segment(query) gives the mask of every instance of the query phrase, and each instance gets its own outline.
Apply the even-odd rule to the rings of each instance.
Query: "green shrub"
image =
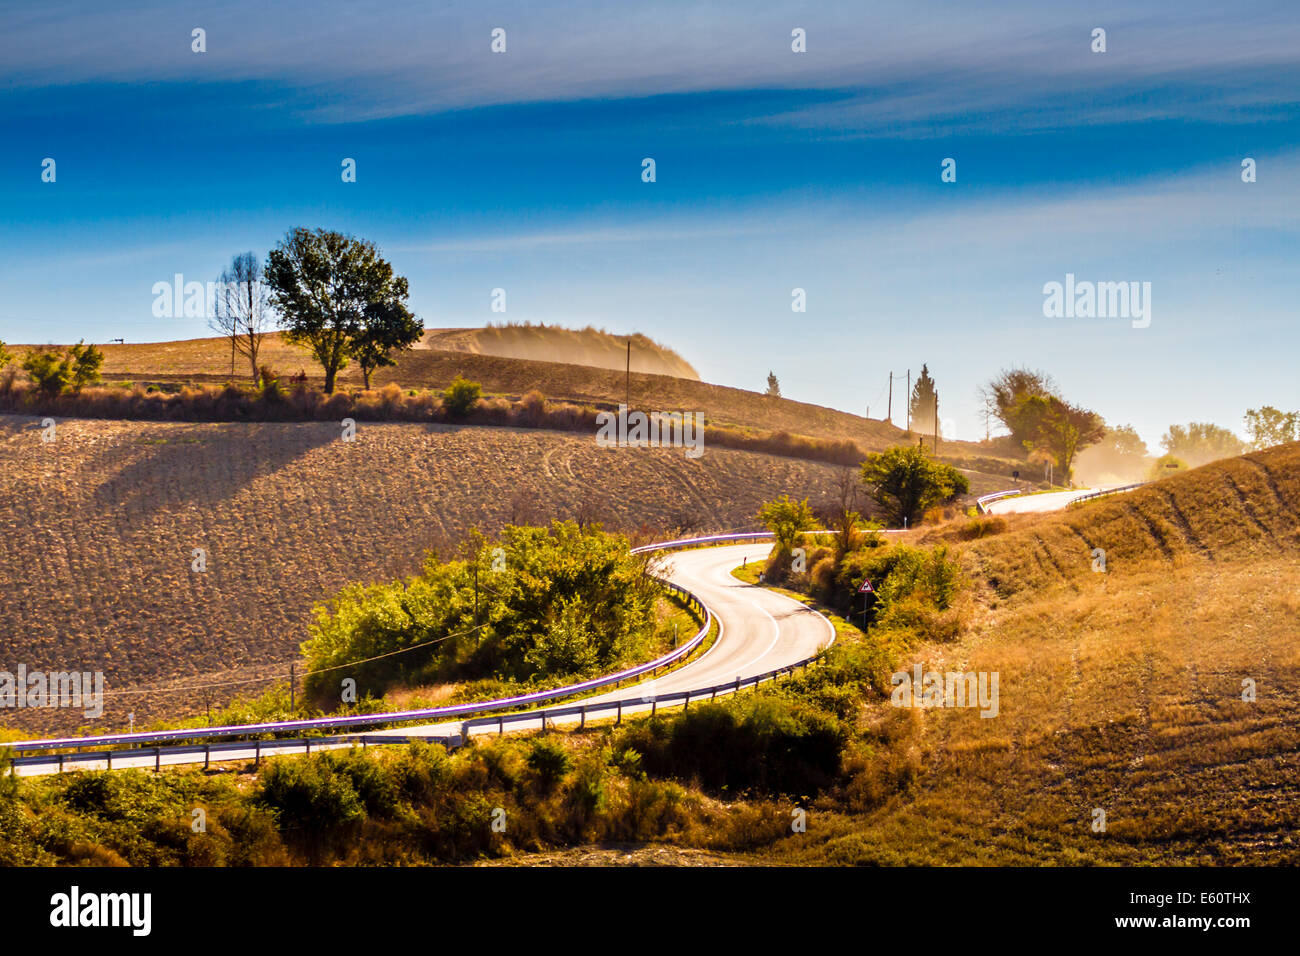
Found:
[[[37,391],[47,397],[57,396],[66,390],[72,381],[72,362],[70,358],[51,348],[41,348],[28,351],[22,362],[22,368],[28,375]]]
[[[961,472],[949,465],[936,461],[920,446],[894,446],[882,452],[867,456],[861,467],[862,480],[872,498],[880,507],[893,527],[916,526],[927,511],[942,502],[952,501],[957,495],[969,492],[969,481]]]
[[[85,386],[99,382],[104,355],[93,344],[87,346],[80,342],[62,351],[53,347],[46,347],[29,350],[22,361],[22,367],[27,373],[38,393],[46,397],[55,397],[69,390],[78,392]]]
[[[338,832],[339,827],[365,819],[366,809],[349,775],[338,768],[334,762],[326,759],[307,757],[275,760],[266,764],[259,775],[258,801],[275,813],[280,830],[294,829],[311,838]]]
[[[403,800],[410,803],[424,805],[432,803],[438,795],[448,787],[452,778],[451,760],[445,748],[440,745],[421,742],[413,742],[391,759],[390,771],[395,784]]]
[[[467,380],[458,374],[451,384],[444,390],[442,398],[444,409],[453,417],[464,417],[478,404],[481,398],[481,383]]]
[[[79,392],[83,387],[100,382],[100,372],[104,359],[104,354],[93,345],[84,345],[80,341],[68,350],[68,355],[71,365],[71,377],[70,386],[74,392]]]
[[[698,781],[707,791],[737,793],[752,790],[800,796],[815,794],[832,783],[839,767],[841,750],[849,735],[846,727],[839,721],[806,702],[772,694],[756,694],[692,707],[683,714],[636,723],[623,731],[619,744],[638,751],[649,774]]]
[[[626,539],[571,522],[555,522],[548,528],[507,526],[497,541],[476,537],[469,559],[442,562],[431,556],[421,574],[399,583],[348,587],[327,605],[318,606],[303,650],[314,673],[307,677],[307,691],[320,703],[337,703],[340,678],[355,678],[359,693],[379,696],[396,681],[467,680],[494,679],[520,682],[593,674],[646,657],[655,639],[654,606],[663,589],[642,574],[643,561],[629,554]],[[344,670],[321,670],[381,655],[391,655]],[[479,582],[476,622],[475,577]]]
[[[537,776],[539,787],[543,793],[550,793],[563,777],[570,771],[572,764],[566,748],[559,742],[551,738],[543,737],[534,741],[530,749],[527,759],[528,766]]]

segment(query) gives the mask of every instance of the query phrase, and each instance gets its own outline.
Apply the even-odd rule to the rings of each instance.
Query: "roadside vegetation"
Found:
[[[489,680],[524,683],[545,677],[567,680],[607,673],[650,658],[662,647],[654,610],[665,589],[645,574],[647,558],[629,554],[627,539],[570,521],[553,523],[549,528],[508,525],[497,539],[471,534],[461,558],[446,561],[430,554],[421,573],[391,584],[353,585],[315,610],[310,639],[302,647],[310,672],[305,691],[316,700],[338,699],[340,681],[349,680],[357,693],[380,697],[393,683],[420,684]]]
[[[725,853],[731,861],[818,864],[1183,864],[1296,863],[1300,822],[1300,707],[1291,691],[1300,673],[1293,641],[1297,604],[1284,589],[1300,572],[1298,448],[1291,446],[1199,468],[1133,493],[1046,517],[962,518],[927,526],[899,542],[856,528],[843,554],[829,543],[811,564],[826,571],[788,578],[789,593],[845,607],[853,623],[832,612],[838,639],[815,666],[763,689],[643,719],[538,735],[482,739],[450,754],[435,746],[408,746],[269,760],[256,772],[83,773],[13,782],[0,795],[0,859],[5,862],[175,864],[466,862],[597,843],[660,843]],[[892,675],[916,662],[927,667],[1001,673],[1001,707],[995,720],[972,709],[891,707]],[[864,615],[852,595],[865,575],[879,596]],[[1093,547],[1106,550],[1106,572],[1096,571]],[[194,809],[205,810],[206,830],[193,830]],[[1106,830],[1093,828],[1098,807],[1106,811]]]

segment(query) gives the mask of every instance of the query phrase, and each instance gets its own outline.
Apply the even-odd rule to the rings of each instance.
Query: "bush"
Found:
[[[516,681],[586,675],[645,658],[655,639],[654,604],[663,589],[642,574],[644,561],[628,553],[626,539],[572,522],[554,522],[550,528],[507,526],[498,542],[478,536],[467,559],[442,562],[431,556],[421,575],[389,584],[348,587],[330,602],[315,609],[316,620],[303,649],[313,672],[406,649],[412,650],[339,671],[308,675],[307,690],[318,702],[337,702],[338,680],[345,675],[356,679],[359,693],[379,696],[395,681],[498,679]],[[496,570],[496,547],[504,553],[504,566]],[[476,624],[475,571],[479,582]]]
[[[561,743],[551,738],[540,738],[533,743],[527,758],[528,767],[537,775],[539,787],[543,793],[550,793],[558,783],[571,769],[571,762],[567,751]]]
[[[364,802],[358,794],[348,773],[340,771],[332,760],[307,757],[281,759],[268,762],[259,775],[258,802],[272,811],[282,832],[292,833],[314,849],[326,838],[338,835],[343,826],[364,820],[366,813]]]
[[[954,467],[933,460],[920,446],[896,446],[878,454],[868,456],[862,465],[862,479],[873,499],[881,508],[894,527],[915,526],[925,513],[939,503],[953,500],[957,495],[969,492],[969,480]]]
[[[841,749],[848,738],[847,728],[834,717],[805,702],[770,694],[759,694],[702,704],[670,719],[658,718],[628,726],[618,742],[641,753],[645,768],[651,774],[673,776],[683,780],[698,780],[707,791],[735,793],[756,790],[798,796],[812,796],[832,783],[839,769]]]
[[[57,396],[67,389],[72,380],[72,360],[51,348],[41,348],[28,351],[22,362],[22,367],[31,380],[39,394],[49,397]]]
[[[443,406],[449,415],[459,418],[464,417],[479,403],[481,396],[481,384],[467,380],[458,375],[443,393]]]
[[[269,366],[263,365],[259,368],[259,394],[263,401],[269,403],[278,403],[285,398],[285,391],[280,385],[279,376]]]
[[[96,383],[100,380],[100,371],[104,358],[103,353],[92,345],[84,345],[80,341],[68,350],[71,367],[71,387],[74,392],[79,392],[83,387]]]
[[[521,398],[517,412],[518,422],[529,427],[540,427],[545,424],[547,416],[547,401],[539,390],[533,389],[528,392]]]
[[[29,350],[23,360],[22,365],[39,394],[46,397],[55,397],[67,391],[80,392],[83,387],[99,381],[100,377],[99,370],[103,362],[103,354],[92,345],[86,346],[80,341],[62,352],[52,346]]]
[[[974,515],[967,521],[959,532],[958,537],[962,540],[973,540],[1004,532],[1007,526],[1005,519],[991,515]]]

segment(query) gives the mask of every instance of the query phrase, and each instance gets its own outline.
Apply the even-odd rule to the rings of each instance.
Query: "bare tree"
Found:
[[[264,282],[262,266],[257,256],[251,251],[233,257],[230,265],[219,277],[211,327],[231,340],[232,354],[232,377],[235,352],[249,359],[253,383],[257,384],[259,373],[259,353],[264,337],[271,329],[272,321],[268,290]]]
[[[853,549],[858,526],[864,521],[861,512],[864,501],[859,475],[855,469],[845,468],[838,473],[832,482],[830,499],[822,506],[819,517],[828,528],[834,530],[837,554],[844,555]]]

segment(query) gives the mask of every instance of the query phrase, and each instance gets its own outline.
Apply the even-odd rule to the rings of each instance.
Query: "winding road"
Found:
[[[1008,497],[989,502],[985,507],[989,513],[998,514],[1041,513],[1062,509],[1074,501],[1086,496],[1132,487],[1132,485],[1109,484],[1090,488],[1078,488],[1061,492],[1046,492]]]
[[[652,696],[704,689],[751,678],[807,660],[834,641],[835,631],[828,619],[793,599],[761,587],[745,584],[732,576],[731,571],[747,561],[763,561],[772,548],[769,541],[675,551],[664,556],[661,576],[695,594],[711,611],[720,628],[717,638],[699,657],[656,678],[582,699],[584,705],[623,701],[623,715],[650,712]],[[466,725],[458,720],[365,732],[366,740],[377,743],[384,738],[418,738],[457,743],[464,728],[471,734],[496,733],[495,721]],[[203,751],[154,753],[152,748],[114,753],[111,769],[142,768],[209,762]],[[212,747],[211,762],[252,761],[259,752],[251,742],[231,742]],[[49,756],[14,766],[21,776],[59,772],[58,757]],[[304,752],[307,746],[300,741],[263,741],[260,746],[260,756]],[[310,741],[311,752],[354,746],[354,740],[324,737]],[[542,717],[514,720],[508,725],[511,731],[541,729]],[[108,769],[104,758],[76,761],[75,769]],[[554,718],[548,723],[578,723],[579,716]]]
[[[651,696],[702,689],[755,676],[809,659],[834,641],[835,631],[828,619],[793,599],[758,586],[745,584],[732,576],[731,571],[746,561],[763,561],[772,549],[769,542],[680,551],[667,556],[664,577],[694,593],[711,609],[721,629],[716,640],[700,657],[662,676],[581,700],[588,705],[624,700],[623,714],[649,712]],[[461,721],[379,731],[368,736],[454,736],[460,733]],[[511,723],[510,730],[541,729],[541,719]],[[491,726],[470,727],[471,734],[495,732]],[[578,722],[578,716],[550,722]]]

